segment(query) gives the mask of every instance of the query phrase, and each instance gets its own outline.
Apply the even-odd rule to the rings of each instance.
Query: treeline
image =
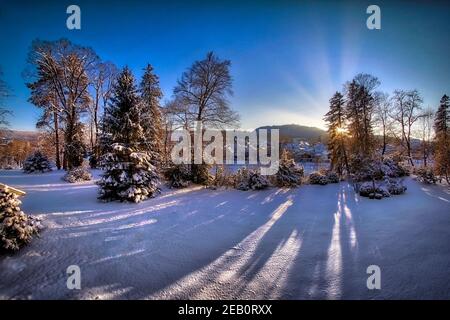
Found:
[[[412,168],[416,165],[413,159],[413,137],[418,137],[421,141],[421,149],[423,164],[426,168],[431,158],[435,174],[450,180],[450,150],[449,141],[450,105],[448,96],[444,95],[441,100],[437,112],[423,106],[423,98],[418,90],[395,90],[391,95],[377,90],[380,84],[378,78],[368,74],[359,74],[350,81],[346,83],[342,92],[337,92],[330,98],[330,108],[324,119],[328,125],[329,141],[328,145],[331,159],[331,168],[341,174],[354,174],[366,169],[375,161],[383,160],[386,155],[389,141],[394,141],[397,146],[397,150],[393,156],[399,161],[406,160]],[[377,134],[382,137],[379,140]]]
[[[124,199],[138,201],[154,195],[158,192],[159,176],[174,165],[170,163],[171,140],[170,133],[177,128],[189,129],[194,121],[201,121],[204,126],[222,128],[239,125],[239,115],[229,107],[229,98],[232,94],[231,61],[221,59],[211,52],[202,60],[196,61],[181,75],[168,102],[162,107],[161,102],[163,95],[159,85],[159,79],[150,63],[145,67],[142,79],[137,79],[128,67],[120,69],[110,62],[102,61],[93,49],[74,44],[65,39],[54,41],[33,41],[29,52],[27,68],[25,73],[30,94],[29,102],[42,109],[42,115],[36,125],[50,136],[53,156],[57,168],[71,171],[80,167],[88,154],[91,167],[99,166],[105,170],[100,185],[102,199]],[[189,168],[190,179],[197,183],[206,183],[209,177],[208,166],[191,164]]]

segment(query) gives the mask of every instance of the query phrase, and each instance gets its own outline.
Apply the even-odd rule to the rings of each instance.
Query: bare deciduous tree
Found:
[[[54,41],[34,41],[29,54],[28,61],[31,68],[31,77],[32,81],[26,85],[32,90],[30,101],[45,110],[44,114],[52,115],[55,134],[56,156],[57,164],[60,164],[59,156],[59,141],[60,121],[64,121],[64,152],[63,165],[64,169],[70,169],[74,166],[79,165],[82,142],[82,126],[80,122],[80,115],[87,111],[90,101],[88,89],[98,58],[92,49],[75,45],[65,39]]]
[[[196,121],[200,121],[206,126],[218,127],[233,126],[237,126],[239,122],[239,115],[229,107],[228,97],[232,95],[232,79],[229,70],[231,63],[229,60],[220,60],[213,52],[209,52],[204,60],[196,61],[182,76],[174,90],[174,94],[178,103],[182,117],[186,116],[189,122]]]
[[[423,99],[417,89],[408,91],[400,90],[395,90],[392,99],[393,106],[391,114],[392,119],[398,124],[401,136],[401,142],[406,151],[408,159],[411,165],[414,166],[412,158],[411,135],[413,126],[420,117],[420,112],[422,108]]]
[[[111,96],[113,84],[118,73],[117,67],[112,62],[98,62],[92,74],[91,84],[92,90],[92,101],[89,107],[90,117],[90,140],[91,150],[97,153],[98,151],[96,147],[98,142],[99,132],[99,115],[109,101]]]
[[[433,108],[427,107],[420,116],[419,122],[420,128],[418,133],[421,139],[422,151],[424,166],[428,166],[428,159],[431,152],[432,147],[431,142],[433,135],[434,113]]]
[[[382,157],[385,155],[387,146],[387,140],[391,127],[391,119],[389,115],[391,109],[391,105],[388,94],[383,92],[377,92],[374,96],[374,102],[375,106],[374,111],[374,120],[380,129],[382,136],[382,154],[381,152]]]

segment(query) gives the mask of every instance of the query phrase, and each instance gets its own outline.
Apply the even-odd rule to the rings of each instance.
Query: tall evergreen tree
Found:
[[[98,183],[100,187],[100,199],[109,201],[113,200],[130,201],[138,202],[154,196],[159,192],[159,178],[155,167],[151,163],[151,158],[148,152],[147,140],[144,134],[142,111],[143,104],[139,96],[134,77],[129,68],[124,68],[119,75],[114,87],[110,105],[106,108],[103,123],[105,141],[109,143],[108,151],[102,158],[101,165],[105,171]]]
[[[435,170],[437,174],[441,176],[445,176],[447,182],[450,182],[450,98],[445,94],[440,101],[440,105],[436,113],[434,124],[436,144],[435,159]]]
[[[328,146],[331,156],[331,170],[336,170],[341,176],[344,168],[348,170],[348,162],[345,144],[345,135],[346,131],[345,124],[345,104],[343,95],[339,92],[336,92],[330,100],[330,111],[325,115],[324,119],[328,124],[328,129],[329,139]]]
[[[154,73],[154,69],[149,63],[144,70],[144,73],[140,85],[140,91],[143,105],[142,114],[143,131],[147,139],[147,150],[152,160],[152,164],[158,167],[161,165],[163,148],[163,125],[160,101],[163,95],[159,85],[159,77]]]
[[[373,120],[372,117],[375,103],[374,96],[374,89],[380,84],[377,78],[368,74],[358,74],[347,86],[346,120],[348,121],[348,127],[351,138],[351,142],[350,145],[352,156],[361,159],[367,159],[371,158],[375,140],[374,137],[372,124]]]

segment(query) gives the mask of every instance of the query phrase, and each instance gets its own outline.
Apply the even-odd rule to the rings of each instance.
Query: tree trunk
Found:
[[[383,158],[385,154],[386,150],[386,144],[387,146],[386,139],[386,130],[384,126],[383,129],[383,142],[382,157]]]
[[[54,119],[55,139],[55,158],[57,169],[59,170],[61,169],[60,150],[59,133],[58,114],[55,110],[54,113]]]

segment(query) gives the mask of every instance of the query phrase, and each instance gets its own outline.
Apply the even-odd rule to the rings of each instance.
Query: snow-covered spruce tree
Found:
[[[143,105],[141,115],[142,126],[146,140],[146,150],[149,154],[152,160],[152,164],[157,168],[161,167],[163,148],[163,122],[160,104],[160,100],[162,97],[162,92],[159,86],[159,80],[158,76],[154,74],[153,68],[149,63],[144,70],[144,73],[140,85],[140,92]]]
[[[154,166],[151,163],[151,159],[147,152],[143,152],[135,151],[132,147],[127,147],[122,144],[117,143],[112,145],[112,151],[103,156],[102,167],[106,170],[98,184],[100,187],[100,199],[107,201],[111,201],[118,200],[123,201],[138,202],[153,197],[160,192],[159,185],[159,177]]]
[[[293,158],[291,158],[286,150],[283,151],[280,158],[279,165],[279,169],[274,178],[276,185],[280,187],[295,187],[301,184],[301,181],[304,174],[304,170],[303,167],[297,166]]]
[[[33,236],[37,235],[41,227],[40,220],[25,214],[20,208],[21,202],[18,198],[18,195],[12,192],[8,187],[0,186],[0,241],[1,247],[7,250],[17,250],[22,246],[28,243],[32,240]]]
[[[48,158],[43,154],[39,151],[36,151],[25,160],[23,165],[23,169],[25,173],[43,173],[51,171],[51,164]]]
[[[336,92],[330,100],[330,111],[325,115],[324,119],[328,124],[328,132],[329,138],[328,147],[331,158],[331,170],[336,170],[339,175],[342,175],[345,168],[348,172],[349,167],[345,144],[345,140],[346,136],[345,131],[345,102],[343,96],[340,92]]]
[[[435,136],[435,142],[436,146],[435,151],[435,159],[434,168],[436,175],[443,177],[450,183],[450,98],[445,94],[440,101],[440,105],[436,113],[435,118],[434,124]]]
[[[143,105],[139,96],[131,70],[126,67],[119,75],[113,89],[113,95],[111,99],[111,103],[105,111],[103,123],[104,134],[111,143],[109,150],[102,158],[101,167],[105,170],[98,184],[100,188],[100,194],[99,198],[108,201],[117,200],[138,202],[154,196],[161,191],[158,187],[160,180],[156,168],[151,163],[152,159],[147,150],[147,138],[144,133],[142,114]]]

